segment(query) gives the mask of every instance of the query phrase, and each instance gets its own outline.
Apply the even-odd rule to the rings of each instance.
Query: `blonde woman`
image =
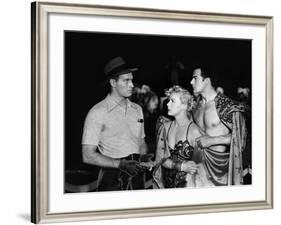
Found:
[[[174,120],[165,122],[158,131],[156,155],[156,165],[153,174],[155,188],[168,188],[191,187],[199,187],[214,186],[208,174],[204,164],[202,150],[197,148],[195,140],[198,137],[203,135],[203,133],[197,125],[193,121],[191,112],[194,106],[193,96],[185,89],[179,86],[173,86],[166,91],[166,95],[169,99],[168,105],[168,115],[172,116]]]

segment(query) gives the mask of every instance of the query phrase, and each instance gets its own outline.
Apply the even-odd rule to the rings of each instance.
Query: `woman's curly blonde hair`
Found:
[[[178,85],[175,85],[165,90],[165,95],[168,97],[175,93],[180,94],[180,99],[183,104],[187,104],[187,111],[190,112],[193,110],[196,104],[196,103],[193,96],[192,96],[188,90]]]

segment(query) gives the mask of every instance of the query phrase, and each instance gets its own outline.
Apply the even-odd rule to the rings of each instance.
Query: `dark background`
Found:
[[[134,82],[139,85],[146,84],[150,86],[152,90],[160,96],[163,96],[164,90],[172,85],[170,74],[173,63],[179,61],[184,65],[184,69],[179,70],[179,84],[183,86],[191,91],[190,82],[194,66],[204,64],[212,67],[218,79],[218,85],[224,88],[225,94],[233,98],[237,98],[237,87],[247,87],[251,89],[251,40],[231,39],[218,39],[211,38],[145,35],[138,35],[107,33],[77,32],[65,31],[65,96],[65,170],[88,169],[92,167],[82,163],[81,150],[81,140],[84,120],[89,109],[95,104],[106,96],[105,79],[103,72],[104,65],[112,58],[119,55],[125,57],[129,63],[138,67],[139,69],[134,75]]]

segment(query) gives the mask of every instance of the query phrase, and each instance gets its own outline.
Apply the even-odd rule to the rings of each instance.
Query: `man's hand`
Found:
[[[183,171],[188,173],[193,174],[197,172],[198,166],[195,162],[191,161],[183,161],[181,165],[181,171]]]
[[[140,172],[141,168],[139,164],[140,163],[134,160],[130,160],[122,159],[120,162],[119,166],[118,168],[122,171],[126,173],[130,176],[135,176]]]
[[[146,154],[140,155],[139,162],[150,162],[154,156],[154,154],[152,153],[148,153],[150,154]]]
[[[148,169],[150,171],[151,171],[155,164],[156,163],[152,161],[152,159],[154,156],[154,154],[152,153],[148,153],[150,154],[144,154],[140,155],[139,161],[142,168],[142,170],[143,172]]]
[[[206,135],[202,135],[204,136],[201,136],[195,139],[195,142],[196,146],[194,147],[203,148],[207,148],[213,145],[213,137]]]

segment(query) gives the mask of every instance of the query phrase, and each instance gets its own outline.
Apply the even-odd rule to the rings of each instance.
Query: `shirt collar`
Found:
[[[113,98],[115,97],[112,97],[109,93],[106,98],[107,106],[108,111],[112,111],[113,110],[117,107],[120,107],[125,108],[124,105],[120,104],[118,103],[120,102],[116,102],[118,101]],[[128,108],[133,107],[131,108],[136,108],[134,104],[127,98],[126,100],[127,102],[127,106]]]

